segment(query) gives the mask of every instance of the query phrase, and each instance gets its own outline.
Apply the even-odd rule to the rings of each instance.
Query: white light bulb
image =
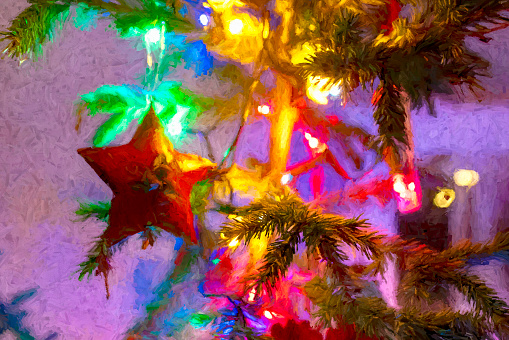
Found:
[[[308,141],[310,147],[314,149],[317,148],[319,144],[319,140],[317,138],[313,137],[311,137]]]
[[[207,26],[209,23],[209,17],[205,14],[201,14],[199,18],[200,23],[204,26]]]
[[[244,25],[241,19],[235,19],[229,22],[229,30],[231,34],[236,35],[241,33]]]
[[[291,178],[292,180],[292,175],[290,174],[284,174],[281,178],[281,184],[285,185],[290,182]]]
[[[415,184],[414,182],[410,182],[412,183],[408,184],[408,189],[411,191],[415,191]]]
[[[393,186],[394,191],[401,194],[405,192],[406,190],[404,183],[403,183],[400,181],[396,181]]]
[[[333,85],[329,91],[329,94],[332,96],[336,97],[340,95],[341,93],[341,89],[338,85],[334,85],[334,87]]]
[[[266,115],[270,113],[270,107],[267,105],[263,105],[258,107],[258,111],[262,114]]]
[[[265,312],[264,310],[264,316],[268,319],[272,319],[273,317],[272,313],[266,310]]]
[[[159,28],[151,28],[145,35],[145,40],[149,43],[157,43],[161,38],[161,32]]]

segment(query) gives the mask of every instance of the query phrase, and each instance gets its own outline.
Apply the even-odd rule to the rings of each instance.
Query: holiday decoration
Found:
[[[307,339],[312,340],[322,340],[323,338],[320,332],[316,329],[312,329],[308,321],[297,323],[293,320],[289,320],[284,327],[280,324],[273,325],[271,329],[271,334],[275,340],[285,340],[296,339],[303,340]]]
[[[121,146],[100,148],[85,148],[77,151],[94,170],[111,188],[114,196],[108,214],[108,226],[101,236],[99,244],[93,252],[89,261],[82,265],[82,277],[86,272],[90,273],[97,267],[96,274],[103,273],[108,297],[109,293],[107,278],[107,274],[111,267],[108,262],[111,253],[110,248],[130,236],[142,232],[145,240],[143,244],[144,249],[149,245],[153,245],[158,229],[183,237],[189,242],[197,243],[197,238],[193,223],[193,217],[189,200],[192,188],[195,183],[203,179],[215,164],[196,155],[182,154],[175,150],[165,135],[164,130],[152,108],[147,114],[138,128],[130,143]]]
[[[110,187],[114,193],[109,214],[109,226],[101,237],[107,241],[107,246],[111,247],[127,237],[145,230],[147,226],[155,226],[179,236],[183,236],[192,242],[197,243],[197,238],[193,226],[193,221],[189,199],[192,187],[197,182],[203,179],[214,164],[207,160],[195,155],[182,154],[173,149],[172,145],[164,134],[163,129],[154,111],[150,110],[146,116],[129,144],[115,147],[79,149],[78,152]]]
[[[501,232],[487,242],[456,241],[441,251],[398,235],[397,216],[412,217],[425,206],[451,207],[460,188],[480,184],[479,174],[472,170],[457,170],[447,184],[430,184],[418,165],[414,143],[411,111],[425,105],[434,116],[432,95],[460,86],[481,90],[480,79],[491,64],[471,48],[470,40],[490,41],[489,33],[508,27],[508,0],[405,1],[399,0],[320,1],[298,0],[79,0],[65,1],[29,0],[29,6],[15,18],[0,39],[6,42],[4,53],[22,62],[42,56],[43,48],[71,16],[79,29],[95,19],[107,20],[119,36],[143,51],[140,69],[144,70],[135,84],[105,85],[81,95],[76,103],[77,133],[89,127],[84,116],[109,115],[92,135],[92,146],[77,151],[114,193],[111,202],[81,198],[76,213],[81,221],[90,218],[107,225],[80,268],[79,280],[88,274],[104,275],[108,298],[112,254],[131,236],[140,234],[144,250],[164,231],[174,236],[173,259],[164,278],[144,304],[145,312],[125,334],[128,339],[171,337],[187,339],[425,340],[430,339],[503,339],[508,335],[509,305],[471,268],[484,258],[503,259],[509,249],[509,234]],[[348,118],[343,106],[355,107],[360,101],[372,113],[372,121],[358,122],[357,110]],[[129,144],[112,146],[134,121],[140,123]],[[469,307],[459,310],[450,297],[456,293]],[[208,158],[176,151],[184,145]],[[433,195],[423,202],[423,188],[431,188]],[[378,132],[366,132],[362,126],[375,126]]]

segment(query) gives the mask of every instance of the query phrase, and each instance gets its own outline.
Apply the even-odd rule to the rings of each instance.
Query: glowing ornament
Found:
[[[240,19],[235,19],[229,22],[229,32],[234,35],[237,35],[241,33],[243,29],[244,24],[242,20]]]
[[[263,314],[267,319],[272,319],[273,317],[272,313],[270,311],[266,310],[265,310]]]
[[[158,28],[151,28],[145,35],[145,39],[147,42],[148,43],[156,43],[160,41],[161,39],[161,30]]]
[[[401,213],[406,214],[417,211],[421,206],[421,199],[422,195],[420,186],[420,182],[418,176],[416,172],[412,172],[412,173],[404,175],[402,173],[393,175],[393,189],[396,194],[396,200],[398,205],[398,209]]]
[[[458,186],[469,187],[471,187],[477,184],[479,180],[479,175],[476,171],[470,170],[460,169],[455,172],[453,177],[455,182]]]
[[[201,14],[199,18],[199,21],[201,25],[206,26],[209,24],[209,18],[207,14]]]
[[[450,206],[454,200],[455,198],[455,194],[454,190],[445,188],[441,188],[439,192],[435,195],[433,202],[437,207],[442,208],[446,208]]]

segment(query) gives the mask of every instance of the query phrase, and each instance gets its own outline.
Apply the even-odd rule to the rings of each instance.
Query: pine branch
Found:
[[[234,239],[248,243],[255,238],[259,238],[263,236],[269,239],[275,236],[276,238],[268,247],[261,266],[256,274],[248,279],[254,280],[256,288],[260,290],[264,284],[269,288],[274,288],[280,278],[285,276],[300,243],[305,242],[308,254],[314,254],[325,261],[327,267],[338,281],[345,276],[346,266],[341,262],[348,257],[339,247],[343,245],[354,247],[369,258],[379,255],[378,245],[382,238],[379,234],[366,230],[369,226],[365,220],[355,219],[345,219],[341,217],[332,215],[322,215],[318,210],[312,209],[295,196],[285,196],[278,198],[268,197],[253,203],[249,206],[238,211],[238,217],[224,226],[221,232],[226,239],[222,242],[226,244]]]
[[[82,216],[80,221],[84,221],[92,217],[93,217],[100,221],[107,222],[109,217],[109,211],[111,207],[111,202],[107,201],[99,201],[95,203],[91,202],[79,202],[80,208],[75,212],[77,216]]]
[[[70,1],[66,1],[38,0],[40,1],[31,0],[32,4],[15,18],[6,32],[0,32],[0,36],[3,36],[0,41],[8,41],[8,45],[2,52],[10,57],[18,59],[22,61],[27,58],[33,58],[37,59],[42,53],[42,46],[47,42],[53,40],[56,31],[62,27],[69,15],[69,10],[71,5]]]
[[[429,297],[426,291],[441,283],[454,286],[467,297],[469,301],[475,303],[475,311],[488,318],[496,315],[498,321],[509,319],[509,307],[497,294],[493,289],[488,287],[485,282],[475,275],[468,274],[467,270],[469,265],[467,261],[471,256],[487,256],[497,252],[509,249],[509,233],[499,233],[492,242],[485,244],[473,244],[468,241],[439,253],[427,251],[423,248],[407,254],[403,268],[407,272],[402,279],[402,289],[419,290],[424,297]]]
[[[178,15],[174,8],[158,1],[146,0],[139,0],[135,6],[130,5],[124,1],[82,0],[31,0],[31,6],[26,9],[13,20],[11,25],[6,32],[0,32],[0,41],[7,40],[8,44],[4,51],[9,57],[23,60],[27,58],[38,58],[42,53],[42,46],[53,39],[57,29],[61,29],[64,23],[69,18],[70,6],[78,4],[85,5],[101,14],[109,14],[121,36],[127,37],[144,33],[146,29],[156,23],[164,23],[167,32],[171,31],[179,33],[189,32],[194,28],[192,24]],[[166,62],[172,63],[172,59]]]
[[[409,142],[405,125],[407,119],[409,119],[403,103],[403,98],[400,92],[394,83],[389,80],[382,80],[378,88],[373,97],[373,103],[376,108],[374,112],[374,117],[375,121],[378,126],[379,135],[376,142],[378,152],[381,154],[387,150],[395,150],[395,154],[398,164],[401,164],[404,158],[404,151],[409,146]]]
[[[498,233],[491,242],[484,244],[473,244],[467,240],[440,253],[415,241],[408,241],[398,238],[388,239],[381,247],[381,251],[387,256],[374,258],[373,262],[365,268],[364,275],[375,275],[383,270],[387,257],[394,256],[399,260],[399,266],[403,273],[400,284],[400,293],[407,305],[422,299],[428,302],[435,302],[443,298],[438,293],[447,294],[449,286],[456,287],[470,301],[474,303],[475,310],[472,314],[481,322],[488,324],[492,323],[499,328],[505,325],[509,317],[509,307],[503,300],[499,298],[494,290],[487,286],[485,282],[475,275],[468,274],[469,259],[479,257],[486,257],[501,251],[506,251],[509,247],[509,233]]]
[[[112,268],[109,262],[112,254],[112,250],[108,247],[105,240],[99,239],[91,250],[88,255],[88,260],[84,262],[79,265],[81,269],[74,273],[79,273],[79,278],[80,282],[86,275],[89,280],[95,270],[95,275],[103,274],[106,277],[108,273]]]
[[[319,309],[316,315],[325,326],[330,326],[333,320],[339,324],[355,324],[357,329],[369,336],[376,336],[391,339],[405,340],[416,339],[426,340],[431,339],[470,339],[466,334],[478,336],[486,327],[476,321],[475,315],[469,314],[460,314],[447,309],[437,312],[420,313],[414,309],[396,310],[387,306],[383,299],[375,296],[361,296],[353,294],[345,294],[352,289],[348,287],[337,287],[329,284],[322,278],[316,277],[306,284],[305,289],[306,294]]]

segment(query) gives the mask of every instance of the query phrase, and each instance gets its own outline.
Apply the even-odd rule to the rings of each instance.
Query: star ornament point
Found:
[[[109,214],[109,225],[101,237],[110,247],[132,235],[145,231],[148,226],[157,227],[193,243],[198,243],[189,198],[193,185],[207,177],[208,171],[215,167],[214,163],[197,155],[180,153],[174,149],[153,109],[150,109],[129,143],[121,146],[79,149],[78,152],[102,179],[114,191]]]

